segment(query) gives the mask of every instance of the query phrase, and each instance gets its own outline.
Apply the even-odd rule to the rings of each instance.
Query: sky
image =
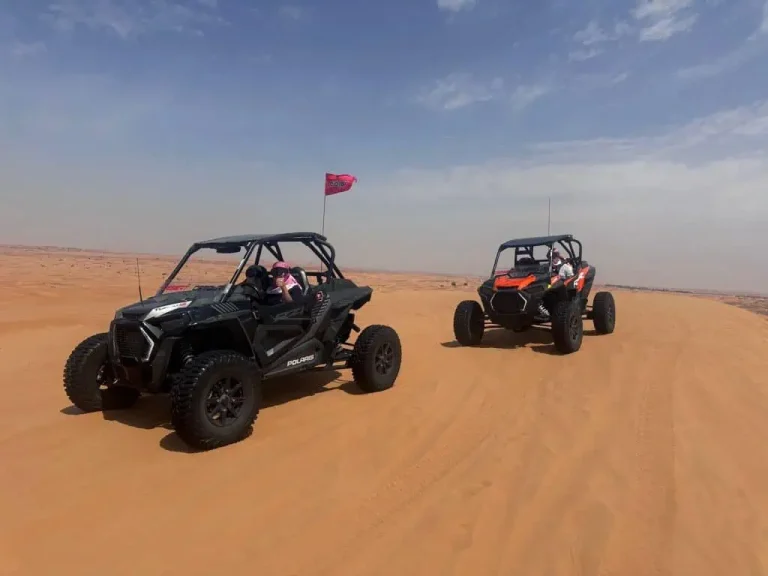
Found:
[[[308,2],[219,0],[0,0],[0,242],[180,254],[192,241],[236,233],[322,229],[324,172],[351,173],[359,178],[352,191],[328,198],[324,231],[336,248],[340,266],[488,274],[498,245],[509,238],[547,233],[547,205],[551,198],[551,233],[572,233],[584,243],[584,255],[603,282],[673,287],[768,292],[768,72],[768,1],[762,0],[337,0]]]

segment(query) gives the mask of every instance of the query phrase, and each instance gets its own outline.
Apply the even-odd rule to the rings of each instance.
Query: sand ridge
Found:
[[[86,335],[105,330],[115,308],[137,299],[131,256],[40,251],[0,253],[0,369],[6,392],[0,419],[0,574],[156,575],[234,573],[323,575],[652,574],[715,576],[768,573],[768,462],[761,454],[768,427],[767,365],[768,323],[759,316],[714,300],[678,295],[617,291],[617,331],[611,336],[586,333],[581,351],[568,357],[553,354],[550,334],[490,332],[480,348],[457,348],[450,325],[455,304],[475,292],[472,278],[356,273],[352,278],[375,287],[373,301],[358,314],[361,325],[384,321],[400,332],[405,357],[396,387],[382,394],[360,395],[346,373],[306,375],[268,384],[265,405],[248,440],[211,453],[189,454],[168,427],[167,398],[145,398],[131,411],[83,415],[68,406],[60,375],[69,350]],[[152,292],[174,261],[141,256],[145,294]]]

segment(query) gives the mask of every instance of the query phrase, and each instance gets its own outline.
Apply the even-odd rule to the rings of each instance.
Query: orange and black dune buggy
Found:
[[[590,307],[587,300],[595,277],[596,268],[582,259],[582,244],[569,234],[508,240],[499,246],[490,277],[477,289],[482,305],[473,299],[459,302],[454,315],[454,331],[456,339],[463,346],[477,345],[481,342],[486,328],[502,328],[522,332],[534,326],[551,326],[555,349],[565,354],[580,350],[583,336],[583,319],[592,320],[597,334],[608,334],[614,331],[616,315],[614,296],[608,291],[597,292]],[[499,262],[510,253],[514,255],[510,266],[506,270]]]

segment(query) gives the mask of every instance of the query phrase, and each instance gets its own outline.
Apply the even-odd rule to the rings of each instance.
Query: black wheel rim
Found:
[[[245,401],[245,389],[243,383],[234,377],[226,377],[220,379],[213,384],[206,400],[206,414],[210,422],[215,426],[224,427],[230,425],[238,419]]]
[[[106,362],[100,366],[100,367],[96,375],[96,379],[98,386],[100,390],[104,390],[114,383],[114,374],[110,366]]]
[[[569,332],[571,340],[575,342],[579,336],[579,318],[576,314],[572,314],[570,318],[569,328]]]
[[[613,305],[612,303],[607,306],[607,310],[606,317],[608,325],[612,325],[614,322],[615,314],[615,310]]]
[[[374,367],[376,372],[381,375],[385,375],[389,373],[394,365],[394,350],[391,344],[387,342],[381,345],[374,356]]]

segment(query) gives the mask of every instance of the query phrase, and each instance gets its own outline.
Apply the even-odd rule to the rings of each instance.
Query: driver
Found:
[[[266,305],[275,305],[283,303],[297,303],[301,301],[303,295],[301,286],[295,278],[291,275],[289,265],[283,261],[278,261],[273,264],[271,271],[271,282],[266,291]]]
[[[572,265],[563,259],[557,248],[553,248],[551,252],[552,269],[557,273],[560,278],[565,279],[572,277],[574,273]]]

